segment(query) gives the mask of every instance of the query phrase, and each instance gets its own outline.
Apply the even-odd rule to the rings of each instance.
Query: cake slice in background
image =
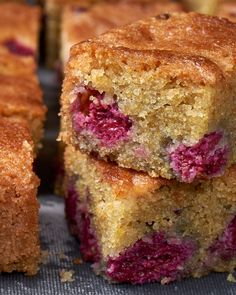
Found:
[[[2,75],[0,73],[0,86],[1,90],[0,97],[0,116],[9,117],[17,121],[24,119],[28,124],[36,149],[39,147],[43,134],[43,127],[45,119],[46,108],[43,103],[42,96],[42,92],[35,77],[25,77],[23,76],[17,77]]]
[[[5,47],[7,51],[13,54],[23,58],[33,58],[37,57],[38,43],[39,34],[40,26],[40,21],[41,13],[39,8],[34,6],[27,5],[15,3],[2,3],[0,7],[0,25],[1,29],[0,36],[0,42],[1,46]]]
[[[67,176],[66,215],[72,231],[80,240],[80,248],[84,261],[92,261],[95,272],[101,274],[112,282],[140,284],[157,281],[163,284],[186,277],[199,277],[207,274],[211,271],[232,272],[236,264],[236,167],[234,166],[227,170],[224,176],[211,180],[194,184],[185,184],[160,178],[151,178],[146,174],[121,168],[114,164],[100,161],[77,151],[72,147],[68,146],[65,153],[65,161]]]
[[[46,108],[43,103],[42,94],[36,72],[37,67],[36,62],[37,57],[38,37],[40,26],[40,10],[36,7],[15,3],[0,4],[0,83],[1,87],[0,102],[0,217],[0,272],[8,272],[19,271],[31,276],[37,273],[40,260],[39,227],[39,204],[37,200],[37,189],[39,185],[39,180],[34,172],[33,163],[42,137]]]
[[[176,178],[183,182],[191,182],[195,180],[216,177],[223,174],[225,168],[236,160],[235,138],[235,95],[236,25],[227,20],[194,13],[164,14],[136,22],[110,31],[98,37],[73,46],[66,72],[61,103],[62,128],[61,137],[64,142],[72,145],[86,153],[96,153],[101,159],[114,161],[121,166],[146,172],[153,176],[161,176],[165,178]]]
[[[68,60],[71,47],[77,43],[100,35],[113,28],[121,26],[143,18],[163,13],[176,12],[182,12],[182,6],[176,2],[166,1],[150,1],[146,3],[123,1],[118,1],[115,3],[108,3],[106,2],[94,5],[89,9],[82,9],[77,5],[66,5],[62,12],[61,37],[61,51],[60,58],[63,68]]]
[[[215,14],[217,7],[220,1],[221,0],[183,0],[183,2],[186,6],[187,9],[191,11],[195,11],[201,13],[209,14],[211,15]]]
[[[91,4],[96,1],[90,0],[47,0],[44,4],[45,9],[46,25],[46,40],[45,38],[46,46],[46,64],[53,69],[58,61],[60,37],[61,12],[66,4],[78,4],[82,7],[85,8],[91,5]]]
[[[39,181],[33,171],[33,153],[34,147],[28,127],[24,122],[15,122],[10,119],[0,117],[0,217],[0,258],[0,272],[11,272],[16,271],[23,272],[29,275],[33,275],[37,273],[40,257],[39,234],[39,205],[36,197]]]
[[[222,1],[219,5],[217,10],[216,13],[218,16],[226,18],[233,22],[236,22],[236,2],[231,0],[232,1]]]

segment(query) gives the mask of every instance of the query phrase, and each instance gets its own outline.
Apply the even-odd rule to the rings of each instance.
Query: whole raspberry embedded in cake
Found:
[[[99,141],[102,146],[111,147],[127,139],[132,126],[132,122],[130,118],[122,113],[119,109],[117,103],[113,97],[107,97],[105,93],[101,93],[93,88],[88,86],[82,86],[78,88],[77,97],[71,106],[72,120],[74,130],[78,133],[88,132],[94,136]],[[109,103],[104,102],[108,99]]]
[[[236,215],[231,221],[223,233],[210,248],[210,252],[216,256],[220,256],[220,258],[227,260],[228,260],[235,256],[236,258]]]
[[[219,176],[222,174],[226,165],[228,156],[228,146],[224,143],[224,139],[223,132],[213,132],[204,136],[199,142],[192,146],[185,146],[184,144],[180,144],[176,147],[177,146],[172,146],[168,148],[169,157],[170,161],[170,166],[181,181],[190,183],[196,179],[203,178],[209,178]]]
[[[34,55],[35,53],[33,49],[23,44],[17,40],[13,39],[9,39],[4,42],[4,46],[7,47],[10,52],[14,54],[19,55],[23,57],[35,56]]]
[[[67,197],[65,200],[65,207],[67,218],[71,227],[73,234],[79,238],[80,242],[80,250],[85,261],[96,262],[100,260],[100,254],[98,248],[97,240],[91,225],[91,220],[90,215],[88,209],[88,204],[89,192],[88,197],[85,201],[80,200],[80,199],[73,183],[73,180],[68,184],[67,191]]]
[[[186,273],[185,265],[187,261],[191,259],[195,249],[195,244],[191,241],[185,240],[175,237],[169,238],[162,232],[160,232],[139,240],[132,246],[123,252],[117,257],[110,257],[107,263],[107,268],[106,275],[117,282],[129,282],[133,284],[141,284],[150,282],[161,281],[167,283],[175,280],[185,275]]]

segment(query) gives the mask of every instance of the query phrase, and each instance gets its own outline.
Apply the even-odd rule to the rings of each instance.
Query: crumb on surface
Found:
[[[73,260],[73,263],[77,265],[79,265],[83,263],[82,259],[81,258],[77,258]]]
[[[227,277],[227,281],[231,283],[236,283],[236,279],[232,273],[230,273]]]
[[[60,260],[69,260],[69,257],[66,255],[65,255],[62,251],[58,253],[58,256]]]
[[[76,273],[72,270],[67,270],[63,269],[59,272],[60,280],[62,283],[71,282],[75,281],[74,274]]]
[[[45,265],[46,264],[48,263],[49,255],[49,251],[47,250],[42,250],[41,253],[41,263]]]

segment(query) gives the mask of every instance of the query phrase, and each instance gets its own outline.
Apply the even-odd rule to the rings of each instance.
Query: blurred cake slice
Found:
[[[182,6],[176,2],[166,1],[146,1],[146,3],[141,3],[141,1],[132,2],[130,1],[118,1],[114,3],[109,3],[105,2],[93,6],[87,10],[77,5],[66,5],[63,10],[62,14],[61,37],[61,59],[63,68],[68,60],[70,49],[73,45],[80,42],[97,36],[113,28],[128,24],[136,20],[163,13],[176,12],[182,12]]]
[[[40,10],[38,7],[17,3],[1,3],[0,8],[0,45],[4,47],[8,52],[14,55],[21,57],[25,59],[33,59],[37,57],[38,44],[38,40],[40,27],[40,19],[41,15]]]
[[[217,7],[220,1],[221,0],[183,0],[183,2],[186,6],[187,9],[191,11],[195,11],[201,13],[209,14],[211,15],[215,14]]]
[[[152,178],[145,174],[121,168],[111,163],[103,162],[81,153],[68,145],[65,156],[67,179],[66,214],[72,231],[80,240],[80,249],[84,260],[93,262],[93,267],[95,271],[113,282],[139,284],[158,281],[164,284],[186,277],[199,277],[212,271],[231,272],[236,265],[236,166],[231,167],[222,177],[195,184],[185,184],[160,178]]]
[[[216,13],[218,16],[226,18],[233,22],[236,22],[236,2],[231,0],[232,1],[222,1],[219,5]]]
[[[33,153],[34,147],[29,130],[25,122],[15,122],[10,119],[0,117],[0,217],[0,258],[0,272],[11,272],[16,271],[23,272],[29,275],[33,275],[37,273],[40,257],[39,234],[39,205],[36,197],[39,181],[33,171]]]
[[[0,116],[9,117],[17,121],[23,119],[27,122],[32,135],[32,137],[36,147],[38,146],[42,138],[43,132],[43,127],[45,119],[46,108],[43,103],[42,98],[42,92],[35,77],[15,77],[3,75],[0,74],[0,86],[1,90],[0,95]]]
[[[236,69],[236,24],[224,19],[193,13],[175,13],[160,15],[133,23],[110,31],[98,37],[73,46],[66,72],[61,102],[62,129],[61,136],[63,141],[87,153],[96,153],[101,159],[114,161],[120,166],[146,172],[155,177],[176,178],[180,181],[187,182],[220,176],[226,168],[236,161],[235,102],[236,87],[235,83]]]

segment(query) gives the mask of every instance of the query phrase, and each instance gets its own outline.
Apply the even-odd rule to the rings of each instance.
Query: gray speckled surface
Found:
[[[73,260],[79,257],[78,242],[69,234],[64,216],[64,210],[63,199],[59,198],[48,193],[52,189],[53,169],[52,160],[56,153],[56,144],[55,140],[57,135],[58,125],[57,112],[58,114],[58,92],[57,81],[55,77],[52,73],[40,70],[40,74],[45,94],[45,100],[48,106],[49,110],[44,143],[44,148],[41,152],[39,163],[40,168],[39,173],[42,179],[42,183],[40,200],[41,204],[40,214],[41,232],[41,242],[43,250],[48,250],[49,254],[47,263],[42,265],[39,274],[34,277],[26,277],[21,274],[4,274],[0,276],[0,295],[75,295],[80,294],[93,295],[150,295],[154,294],[163,295],[236,295],[236,284],[227,282],[227,274],[212,274],[207,277],[199,279],[188,279],[181,282],[173,283],[167,286],[162,286],[158,284],[151,284],[142,286],[118,285],[110,285],[102,278],[96,276],[90,268],[89,264],[84,263],[80,265],[74,265]],[[63,269],[75,271],[75,281],[70,283],[60,283],[59,271]],[[64,253],[69,258],[65,259],[60,259],[60,253]]]

